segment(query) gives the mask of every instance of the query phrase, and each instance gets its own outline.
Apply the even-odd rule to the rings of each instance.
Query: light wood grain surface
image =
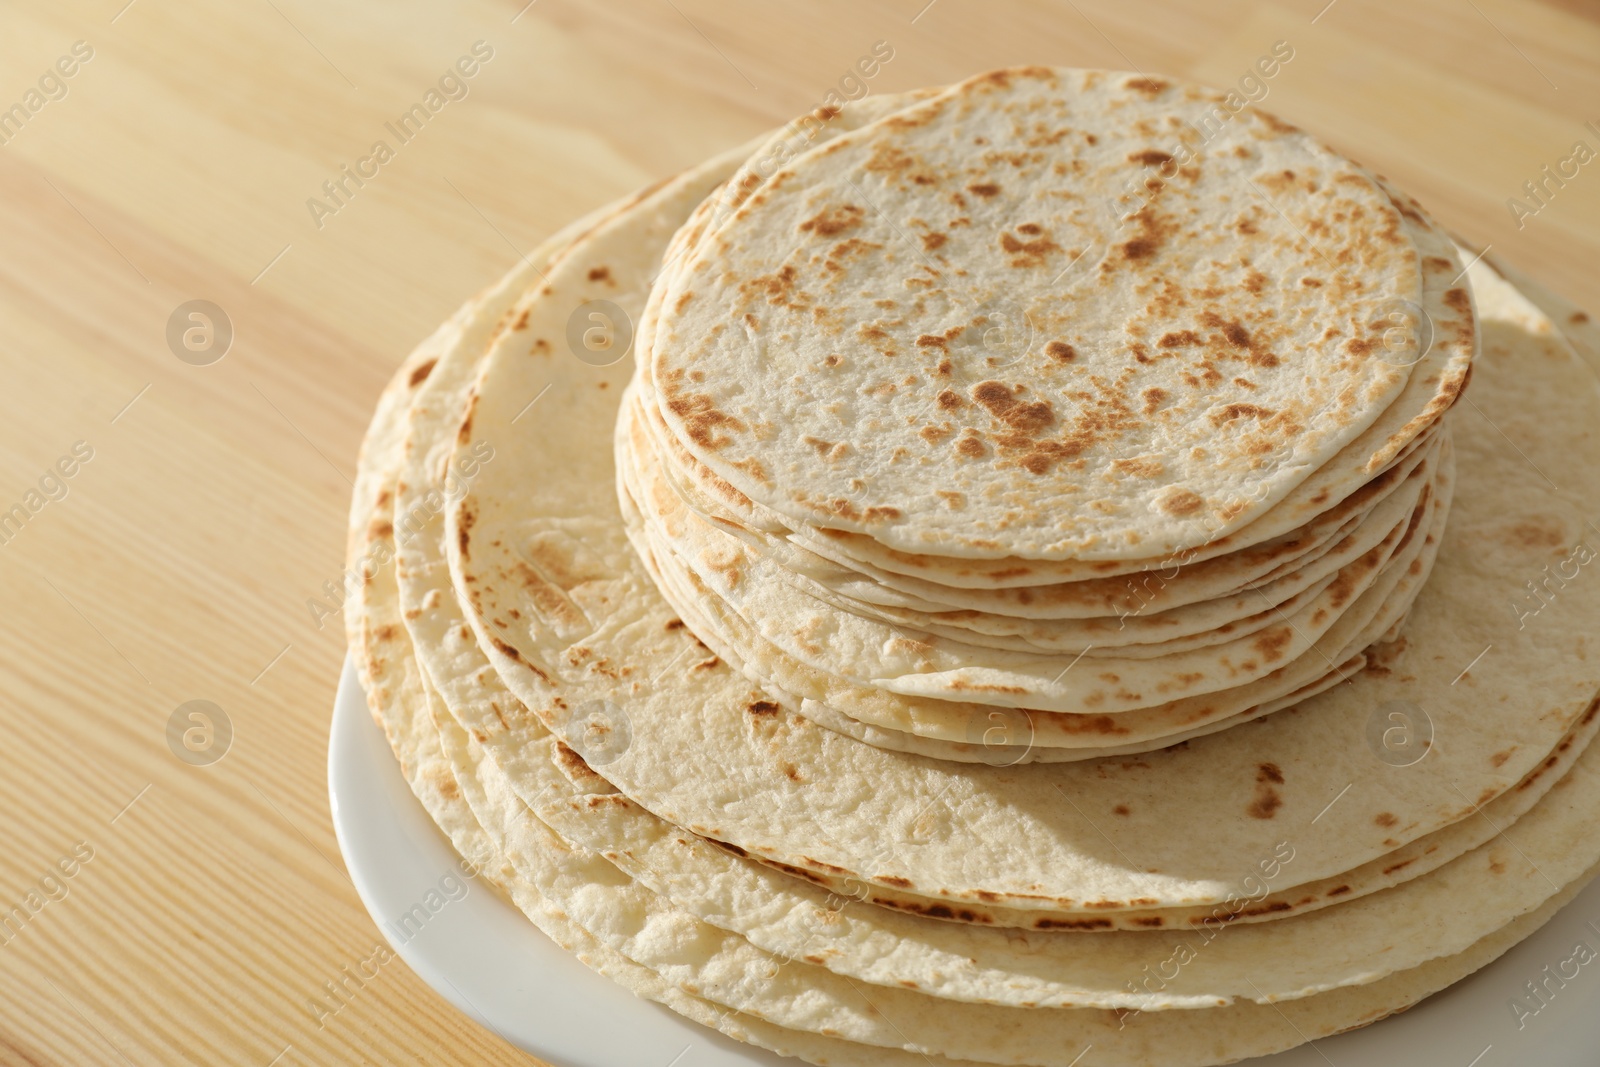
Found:
[[[27,121],[0,133],[0,511],[43,501],[18,533],[0,526],[0,915],[24,908],[0,934],[0,1065],[533,1063],[472,1023],[397,963],[321,1024],[306,1002],[371,952],[380,935],[349,884],[330,824],[325,774],[328,716],[345,644],[338,618],[317,627],[305,602],[341,573],[342,532],[357,444],[383,380],[415,341],[563,221],[817,105],[879,40],[894,50],[869,89],[894,92],[1020,62],[1140,69],[1230,85],[1280,39],[1295,49],[1263,104],[1407,186],[1476,250],[1486,246],[1587,307],[1600,307],[1600,159],[1534,203],[1522,191],[1582,141],[1600,150],[1600,6],[1590,0],[1218,0],[1009,4],[914,0],[789,5],[680,0],[588,5],[565,0],[315,4],[304,0],[44,0],[0,6],[0,110],[22,102]],[[315,219],[305,203],[376,142],[478,40],[494,51],[466,87],[332,216]],[[195,298],[219,304],[236,331],[230,351],[206,367],[180,361],[165,339],[173,309]],[[166,728],[180,704],[212,700],[233,724],[227,755],[203,767],[176,758]],[[93,457],[29,496],[77,443]],[[93,54],[57,83],[50,75],[80,40]],[[1515,219],[1508,197],[1540,209]]]

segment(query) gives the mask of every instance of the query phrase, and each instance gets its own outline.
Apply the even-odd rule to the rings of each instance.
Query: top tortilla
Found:
[[[651,378],[675,438],[751,499],[799,524],[858,532],[893,550],[956,556],[1092,559],[1145,558],[1204,543],[1249,525],[1356,439],[1401,395],[1420,352],[1396,341],[1389,313],[1425,303],[1425,257],[1377,180],[1293,128],[1253,113],[1196,154],[1211,95],[1149,78],[1031,68],[989,75],[824,143],[767,181],[677,269],[651,338]],[[981,336],[1001,311],[1026,314],[1034,343],[1012,359],[983,348]],[[1407,440],[1421,432],[1429,395],[1394,428]],[[1336,481],[1348,493],[1375,473],[1364,461]],[[1067,264],[1111,247],[1081,278]],[[1142,209],[1123,192],[1130,182],[1150,195]]]

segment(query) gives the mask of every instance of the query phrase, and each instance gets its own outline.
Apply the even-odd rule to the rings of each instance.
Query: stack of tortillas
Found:
[[[1382,1018],[1471,973],[1538,928],[1600,864],[1600,757],[1588,754],[1600,684],[1600,601],[1586,587],[1591,503],[1600,497],[1600,402],[1581,314],[1464,257],[1412,199],[1292,127],[1197,88],[1134,75],[1028,68],[819,114],[588,217],[552,239],[418,348],[383,397],[363,451],[350,543],[368,576],[349,628],[368,697],[416,791],[445,832],[552,938],[633,991],[750,1043],[828,1064],[1208,1065],[1269,1053]]]

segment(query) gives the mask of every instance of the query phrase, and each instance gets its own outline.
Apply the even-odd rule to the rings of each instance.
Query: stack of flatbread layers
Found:
[[[930,99],[874,102],[889,118],[852,130],[836,121],[815,140],[826,142],[770,183],[759,182],[759,151],[679,235],[639,329],[638,372],[619,427],[618,464],[662,591],[708,645],[763,683],[785,707],[877,746],[951,759],[997,763],[1078,759],[1155,750],[1287,707],[1355,673],[1373,642],[1393,637],[1429,574],[1449,509],[1453,457],[1447,415],[1468,379],[1477,334],[1452,243],[1412,202],[1299,132],[1260,120],[1216,163],[1190,149],[1211,101],[1199,93],[1095,76],[1025,71],[994,74]]]
[[[1581,314],[1480,260],[1469,267],[1415,202],[1290,127],[1199,90],[1144,76],[1026,69],[820,115],[593,214],[552,239],[419,347],[385,392],[362,452],[349,549],[369,574],[348,623],[368,698],[415,790],[452,842],[553,939],[636,993],[758,1046],[829,1064],[1205,1065],[1265,1054],[1383,1018],[1481,967],[1544,923],[1598,865],[1600,602],[1586,587],[1593,502],[1600,497],[1600,402]],[[632,361],[569,340],[620,314],[636,325]]]

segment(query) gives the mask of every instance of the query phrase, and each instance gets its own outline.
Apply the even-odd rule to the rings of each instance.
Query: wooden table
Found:
[[[24,908],[0,934],[0,1064],[529,1064],[398,966],[389,968],[321,1026],[307,1001],[369,954],[380,936],[348,882],[330,823],[325,779],[327,724],[345,641],[337,618],[318,626],[306,603],[342,573],[342,534],[356,447],[381,383],[412,344],[541,237],[575,215],[818,105],[881,40],[893,55],[867,86],[875,93],[949,81],[991,67],[1030,62],[1160,71],[1228,86],[1280,40],[1293,49],[1264,104],[1409,187],[1476,250],[1485,246],[1586,306],[1600,310],[1600,162],[1589,163],[1537,204],[1522,192],[1582,140],[1600,151],[1600,8],[1590,0],[1213,0],[1207,3],[1108,0],[1008,5],[949,0],[789,5],[673,0],[597,5],[558,0],[321,5],[299,0],[79,0],[7,6],[0,15],[0,109],[20,101],[24,115],[0,126],[0,513],[23,504],[26,524],[0,527],[0,694],[0,915]],[[205,765],[176,757],[167,724],[191,700],[213,701],[233,727],[225,758]],[[167,342],[174,310],[198,298],[223,308],[235,336],[217,362]],[[387,128],[481,40],[493,53],[421,130],[402,143]],[[383,139],[396,151],[335,201],[322,189]]]

